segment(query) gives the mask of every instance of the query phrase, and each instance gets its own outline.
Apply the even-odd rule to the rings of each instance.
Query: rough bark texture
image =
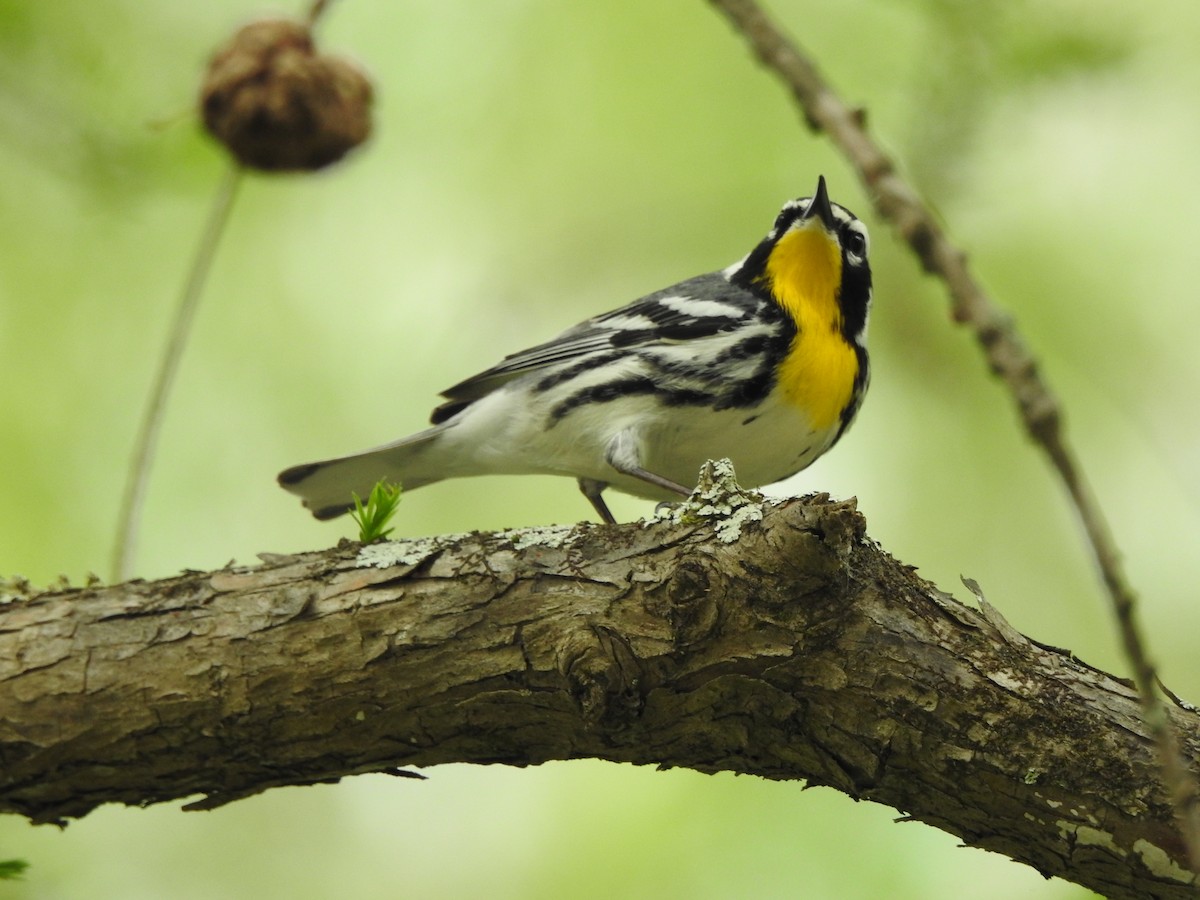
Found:
[[[105,801],[139,805],[199,794],[206,808],[277,786],[450,762],[528,764],[584,757],[807,780],[888,805],[964,839],[1113,897],[1195,897],[1135,694],[1127,684],[1015,632],[985,601],[975,610],[940,592],[871,543],[854,505],[819,497],[762,506],[734,503],[733,519],[693,506],[681,521],[474,535],[268,558],[264,565],[45,595],[0,606],[0,809],[43,822],[81,816]],[[1170,711],[1190,760],[1200,755],[1200,715],[1181,704]]]

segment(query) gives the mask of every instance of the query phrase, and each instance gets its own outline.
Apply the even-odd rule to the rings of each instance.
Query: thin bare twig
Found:
[[[331,0],[313,0],[306,18],[308,26],[313,27],[331,4]]]
[[[242,168],[232,163],[219,185],[189,273],[185,281],[168,341],[142,422],[122,497],[112,561],[113,581],[124,581],[130,577],[143,504],[158,437],[169,396],[190,331],[190,327],[242,177]]]
[[[791,90],[811,129],[825,132],[855,168],[865,184],[880,217],[892,224],[910,245],[926,270],[946,282],[955,319],[973,331],[993,372],[1005,383],[1017,404],[1023,424],[1033,440],[1044,450],[1068,493],[1085,530],[1090,547],[1115,612],[1121,637],[1141,699],[1145,720],[1157,744],[1164,779],[1176,811],[1192,870],[1200,873],[1200,807],[1192,777],[1184,761],[1158,687],[1158,680],[1136,621],[1135,596],[1122,571],[1117,548],[1065,434],[1059,402],[1037,370],[1037,365],[1010,319],[992,301],[968,269],[965,255],[948,240],[930,210],[896,172],[894,164],[867,133],[863,111],[848,108],[826,83],[809,57],[769,19],[754,0],[711,0],[746,38],[760,61],[782,79]]]
[[[132,561],[136,546],[138,528],[158,436],[170,390],[176,376],[195,312],[221,236],[227,223],[243,170],[233,163],[220,184],[192,265],[184,285],[176,315],[142,423],[122,498],[112,562],[112,576],[115,581],[127,580],[131,575]],[[310,0],[304,23],[311,29],[331,5],[332,0]]]

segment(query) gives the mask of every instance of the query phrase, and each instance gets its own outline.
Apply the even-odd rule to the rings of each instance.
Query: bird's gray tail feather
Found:
[[[353,509],[352,491],[365,501],[375,484],[383,478],[407,491],[441,480],[443,476],[437,472],[437,453],[432,451],[444,427],[434,427],[389,444],[348,456],[289,467],[277,476],[278,483],[290,492],[299,496],[317,519],[325,520],[339,516]]]

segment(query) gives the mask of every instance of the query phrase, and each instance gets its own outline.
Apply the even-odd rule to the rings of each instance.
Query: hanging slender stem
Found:
[[[313,0],[308,13],[307,18],[308,24],[310,28],[315,25],[331,3],[331,0]]]
[[[973,332],[993,372],[1005,383],[1017,405],[1023,424],[1033,441],[1042,448],[1063,484],[1085,530],[1091,552],[1107,592],[1141,700],[1146,724],[1157,745],[1163,781],[1172,800],[1192,870],[1200,873],[1200,806],[1192,773],[1183,758],[1136,616],[1136,596],[1124,576],[1117,547],[1067,436],[1060,405],[1010,318],[993,302],[971,272],[964,253],[952,244],[929,208],[898,173],[893,162],[867,132],[865,112],[847,107],[823,78],[811,58],[775,25],[755,0],[710,0],[741,32],[761,62],[788,86],[812,130],[824,132],[859,173],[882,219],[891,223],[910,245],[926,270],[946,282],[955,319]]]
[[[112,560],[113,581],[125,581],[131,576],[141,516],[158,438],[169,397],[190,332],[193,319],[215,256],[216,249],[224,232],[242,177],[242,168],[232,163],[220,182],[189,272],[185,281],[167,343],[143,418],[131,462],[122,499]]]

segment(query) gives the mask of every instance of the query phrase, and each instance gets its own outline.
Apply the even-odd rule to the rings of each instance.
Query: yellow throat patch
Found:
[[[838,301],[841,279],[842,260],[838,245],[815,220],[784,235],[773,248],[766,264],[766,281],[776,299],[797,325],[798,332],[780,368],[779,383],[788,402],[804,410],[817,431],[833,428],[851,398],[858,369],[857,354],[841,333],[842,316]]]

